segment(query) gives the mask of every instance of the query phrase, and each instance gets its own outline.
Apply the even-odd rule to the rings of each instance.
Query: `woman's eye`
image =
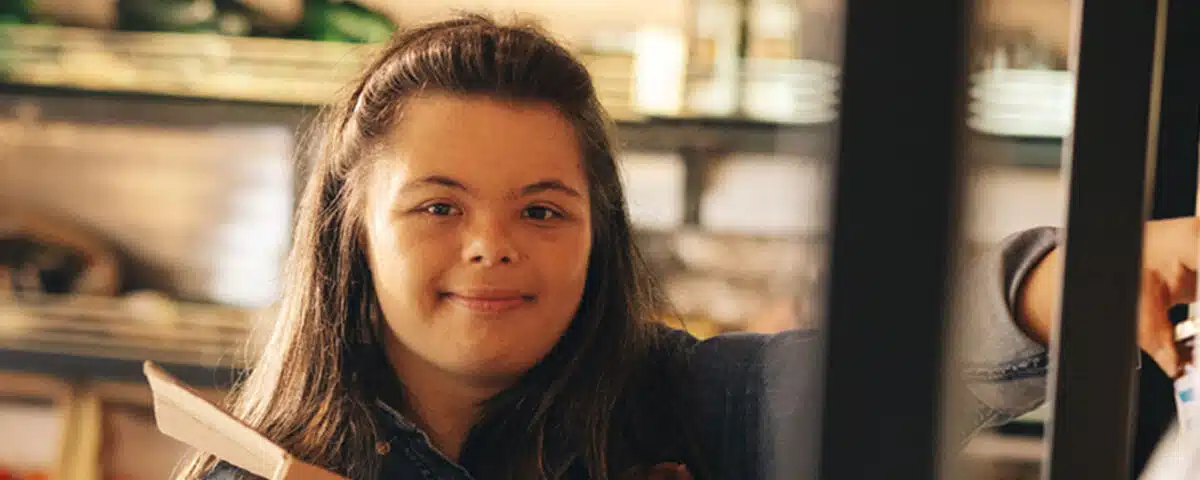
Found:
[[[564,216],[549,207],[541,206],[534,206],[525,209],[523,212],[523,217],[541,221],[552,220]]]
[[[421,210],[425,213],[436,216],[446,216],[457,215],[459,212],[457,208],[445,203],[437,203],[424,206]]]

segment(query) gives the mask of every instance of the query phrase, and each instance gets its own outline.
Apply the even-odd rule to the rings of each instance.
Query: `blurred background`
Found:
[[[306,123],[395,29],[469,10],[537,19],[581,56],[592,71],[603,103],[618,123],[620,161],[638,235],[678,310],[662,317],[702,337],[728,331],[770,331],[816,325],[825,254],[842,29],[839,0],[410,0],[0,0],[0,478],[164,479],[186,449],[156,432],[139,361],[151,358],[218,400],[255,347],[254,335],[270,312],[289,238],[292,208],[302,183],[295,151]],[[1062,135],[1070,129],[1073,94],[1065,56],[1068,21],[1066,0],[995,0],[979,4],[974,39],[968,126],[972,168],[968,178],[965,233],[967,251],[982,249],[1025,227],[1062,224],[1064,200],[1059,169]],[[1036,412],[1012,425],[980,435],[967,450],[985,478],[1035,478],[1040,459],[1043,415]],[[920,162],[897,151],[894,162]]]

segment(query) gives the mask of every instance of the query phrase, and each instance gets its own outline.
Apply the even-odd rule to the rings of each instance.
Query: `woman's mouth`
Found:
[[[525,295],[515,291],[508,292],[500,291],[477,292],[472,291],[464,292],[447,292],[442,294],[443,298],[474,312],[491,314],[503,312],[521,307],[533,301],[534,297],[530,295]]]

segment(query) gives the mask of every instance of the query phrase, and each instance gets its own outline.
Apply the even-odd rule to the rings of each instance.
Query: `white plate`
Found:
[[[1024,118],[1001,119],[973,118],[968,120],[968,126],[975,130],[993,135],[1034,138],[1063,138],[1071,131],[1071,124],[1059,121],[1030,119]]]

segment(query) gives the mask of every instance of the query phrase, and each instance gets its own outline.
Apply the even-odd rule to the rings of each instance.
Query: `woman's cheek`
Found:
[[[382,228],[375,231],[372,240],[372,255],[375,267],[383,271],[375,272],[376,276],[384,278],[394,278],[396,274],[408,270],[414,259],[418,259],[424,254],[429,254],[425,245],[434,243],[423,239],[429,236],[410,222],[394,221],[387,224]]]

